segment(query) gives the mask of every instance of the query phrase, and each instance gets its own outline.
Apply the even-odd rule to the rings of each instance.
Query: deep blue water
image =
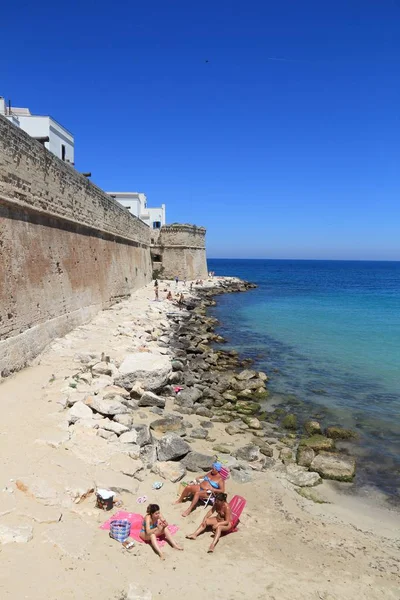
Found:
[[[287,398],[289,394],[305,403],[300,411],[321,414],[323,425],[338,424],[355,428],[361,434],[360,442],[349,449],[358,455],[357,486],[377,486],[394,498],[400,493],[400,262],[247,260],[209,259],[207,267],[218,275],[235,276],[257,283],[258,289],[242,294],[229,294],[219,297],[214,313],[221,321],[220,331],[228,341],[228,345],[253,358],[257,367],[266,371],[270,376],[269,388],[275,397]]]

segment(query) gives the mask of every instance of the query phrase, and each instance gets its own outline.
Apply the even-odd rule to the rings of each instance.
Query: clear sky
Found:
[[[209,257],[400,259],[400,0],[247,0],[209,0],[87,1],[62,3],[39,0],[34,3],[3,3],[0,18],[0,93],[17,106],[27,106],[34,113],[51,115],[75,134],[76,169],[93,172],[92,180],[106,190],[144,191],[151,205],[167,204],[167,222],[187,222],[206,226]]]

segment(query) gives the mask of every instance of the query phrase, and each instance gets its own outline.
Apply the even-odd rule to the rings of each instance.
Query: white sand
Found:
[[[153,303],[153,290],[151,284],[127,301],[98,315],[91,323],[78,329],[56,343],[30,367],[0,384],[2,415],[0,429],[0,536],[5,527],[32,527],[33,537],[28,543],[0,544],[0,598],[43,600],[75,599],[118,600],[125,598],[174,600],[178,597],[201,600],[207,596],[223,600],[256,599],[287,600],[400,599],[399,514],[336,494],[334,487],[325,483],[315,490],[321,496],[331,499],[332,504],[316,504],[299,496],[278,470],[254,474],[253,482],[242,485],[229,480],[227,486],[228,495],[237,493],[246,497],[247,504],[238,532],[222,538],[213,555],[207,554],[211,534],[205,534],[195,541],[185,540],[185,534],[192,532],[205,513],[199,507],[187,519],[181,518],[182,506],[172,506],[178,484],[166,482],[161,490],[153,492],[150,484],[159,477],[148,474],[143,483],[111,470],[106,461],[94,466],[90,449],[94,438],[87,432],[75,434],[72,441],[65,422],[65,411],[57,401],[63,396],[64,378],[77,372],[82,365],[73,360],[75,353],[90,350],[103,352],[120,361],[132,345],[128,336],[114,336],[118,324],[142,318]],[[132,493],[121,494],[126,511],[142,512],[135,499],[143,494],[160,504],[166,518],[181,527],[175,538],[185,546],[183,552],[165,548],[166,560],[161,562],[147,546],[139,544],[128,554],[98,526],[111,515],[95,508],[93,494],[78,504],[70,504],[69,497],[83,492],[100,481],[105,485],[129,485]],[[218,442],[233,442],[219,422],[211,432]],[[97,458],[107,452],[108,442],[97,437]],[[210,451],[210,441],[193,442],[194,449]],[[139,586],[143,594],[126,596],[131,582]],[[144,424],[157,417],[149,412],[143,419]],[[200,417],[187,416],[192,423],[199,423]],[[16,481],[28,482],[27,490]],[[150,348],[157,342],[144,342]]]

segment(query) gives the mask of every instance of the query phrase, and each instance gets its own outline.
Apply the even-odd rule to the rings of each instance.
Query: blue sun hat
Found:
[[[214,462],[212,466],[216,471],[220,472],[222,468],[222,463],[218,461]]]

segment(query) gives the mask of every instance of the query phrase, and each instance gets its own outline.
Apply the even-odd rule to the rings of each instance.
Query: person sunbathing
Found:
[[[227,497],[226,493],[218,493],[216,496],[215,502],[211,510],[208,511],[202,522],[195,532],[186,536],[187,539],[194,540],[196,539],[198,535],[205,531],[207,528],[211,527],[214,533],[214,539],[208,550],[208,554],[214,551],[215,547],[219,540],[222,533],[230,531],[233,526],[231,509],[229,505],[226,501]]]
[[[157,536],[162,536],[174,549],[181,550],[184,549],[174,541],[168,529],[168,523],[161,514],[159,505],[155,504],[150,504],[147,508],[147,513],[143,521],[142,527],[139,535],[142,540],[150,543],[156,554],[164,561],[164,557],[158,544],[157,540]]]
[[[171,290],[169,290],[166,298],[167,300],[172,301],[173,299],[172,295]]]
[[[183,502],[183,500],[190,496],[193,496],[192,501],[189,507],[182,515],[183,517],[187,517],[195,507],[200,499],[207,499],[210,493],[215,492],[225,492],[225,483],[219,472],[223,465],[219,462],[215,462],[212,466],[212,470],[204,476],[199,478],[196,478],[194,483],[185,487],[177,501],[173,504],[178,504]]]

